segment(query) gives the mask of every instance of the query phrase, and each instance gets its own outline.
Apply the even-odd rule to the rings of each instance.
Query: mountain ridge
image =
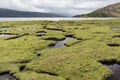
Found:
[[[73,16],[76,17],[120,17],[120,3],[116,3],[116,4],[109,5],[105,7],[98,9],[90,13],[86,14],[79,15]]]
[[[0,17],[64,17],[62,15],[51,13],[35,12],[24,11],[20,11],[9,9],[0,8]]]

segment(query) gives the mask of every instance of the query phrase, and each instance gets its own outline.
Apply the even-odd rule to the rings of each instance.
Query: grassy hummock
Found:
[[[18,80],[106,80],[112,73],[113,72],[106,67],[102,65],[102,62],[109,62],[116,61],[116,63],[120,63],[120,30],[118,29],[114,30],[111,28],[120,28],[120,19],[115,19],[117,20],[97,20],[75,21],[32,21],[10,22],[0,22],[0,34],[14,34],[19,35],[16,37],[3,37],[4,35],[0,38],[0,74],[4,74],[5,73],[10,74],[13,76]],[[63,48],[50,48],[50,45],[55,45],[57,41],[58,42],[65,39],[67,37],[73,37],[76,39],[74,40],[70,40],[63,44],[67,46]]]

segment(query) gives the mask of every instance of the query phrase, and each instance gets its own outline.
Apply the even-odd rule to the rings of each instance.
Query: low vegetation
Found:
[[[111,28],[120,28],[120,20],[119,19],[115,20],[100,20],[72,21],[37,21],[5,22],[1,22],[0,25],[0,34],[12,34],[23,35],[15,38],[10,36],[3,38],[5,37],[0,37],[0,74],[3,74],[8,73],[15,77],[18,80],[106,80],[112,73],[112,71],[107,68],[108,67],[103,66],[101,62],[110,62],[114,60],[117,62],[115,63],[120,63],[120,30],[114,30]],[[71,40],[65,43],[63,43],[67,46],[63,48],[51,48],[48,46],[54,45],[58,42],[65,39],[67,37],[71,37],[75,38],[75,40]],[[45,34],[43,35],[40,34]]]

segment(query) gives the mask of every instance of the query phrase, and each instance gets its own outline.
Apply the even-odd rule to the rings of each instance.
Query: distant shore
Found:
[[[62,18],[58,18],[60,17],[56,18],[58,17],[52,18],[32,18],[34,17],[28,18],[19,18],[21,17],[17,18],[19,17],[13,18],[6,18],[0,17],[0,22],[13,21],[29,21],[33,20],[37,21],[40,20],[53,21],[66,20],[103,20],[116,19],[120,19],[120,18],[111,18],[113,17],[105,18],[67,18],[69,17],[65,18],[64,17]]]

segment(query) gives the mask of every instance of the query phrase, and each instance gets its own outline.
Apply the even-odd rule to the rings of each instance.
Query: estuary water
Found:
[[[120,19],[118,18],[78,18],[66,17],[58,18],[60,17],[56,18],[58,17],[50,18],[45,17],[47,18],[40,18],[42,17],[38,18],[40,17],[34,18],[35,17],[28,18],[20,17],[8,18],[0,17],[0,22],[11,21],[25,21],[38,20],[42,20],[53,21],[66,20],[103,20],[116,19]]]

